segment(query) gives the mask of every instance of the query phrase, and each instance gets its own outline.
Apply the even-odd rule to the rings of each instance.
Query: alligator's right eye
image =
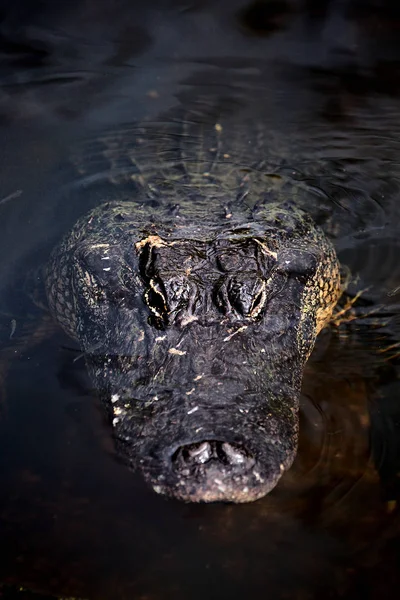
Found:
[[[260,314],[266,302],[267,298],[266,283],[264,279],[257,277],[242,276],[240,279],[232,279],[228,285],[228,296],[230,303],[237,312],[244,317],[249,317],[253,319],[257,318]]]
[[[224,279],[218,283],[214,297],[218,309],[226,315],[234,313],[236,317],[256,319],[260,316],[266,304],[268,296],[267,283],[263,278],[254,274],[244,273],[240,273],[229,279]]]

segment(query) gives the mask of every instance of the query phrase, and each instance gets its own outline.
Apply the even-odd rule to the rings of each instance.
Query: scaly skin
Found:
[[[133,468],[139,468],[156,491],[188,501],[252,501],[268,493],[295,458],[298,434],[298,406],[303,370],[319,331],[328,323],[341,293],[339,264],[332,244],[306,213],[296,206],[285,185],[265,176],[267,164],[249,169],[251,154],[260,155],[262,137],[254,137],[254,145],[244,148],[241,137],[210,118],[208,123],[182,121],[179,136],[177,122],[158,130],[154,126],[125,132],[125,140],[134,140],[135,150],[104,135],[114,177],[128,177],[132,186],[132,200],[102,204],[80,219],[53,253],[46,270],[46,289],[51,312],[67,333],[78,341],[86,355],[88,370],[110,416],[119,455]],[[124,155],[131,167],[118,166]]]

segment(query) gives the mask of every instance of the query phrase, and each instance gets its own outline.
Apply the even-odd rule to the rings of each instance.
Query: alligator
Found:
[[[131,468],[140,472],[156,492],[188,502],[249,502],[262,497],[272,490],[296,457],[299,427],[299,402],[304,368],[320,331],[331,321],[335,307],[343,291],[340,264],[328,235],[282,183],[273,151],[273,137],[252,121],[239,123],[231,114],[225,120],[214,112],[206,115],[194,111],[178,119],[123,128],[122,132],[107,132],[101,137],[102,155],[95,155],[92,161],[108,158],[110,179],[128,185],[128,197],[106,200],[81,217],[53,251],[45,271],[46,294],[51,313],[64,331],[78,342],[84,354],[89,374],[105,407],[119,457]]]

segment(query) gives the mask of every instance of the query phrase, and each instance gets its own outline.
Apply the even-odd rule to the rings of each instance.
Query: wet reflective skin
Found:
[[[82,218],[54,252],[46,273],[48,302],[53,315],[84,350],[90,375],[106,406],[120,456],[132,467],[139,468],[156,492],[188,501],[219,501],[248,502],[261,497],[274,488],[284,471],[291,466],[297,451],[299,399],[303,369],[320,330],[328,323],[341,292],[339,265],[333,246],[306,214],[288,203],[268,203],[233,211],[226,224],[212,215],[198,223],[195,206],[184,207],[172,216],[168,208],[149,209],[129,202],[103,205]]]

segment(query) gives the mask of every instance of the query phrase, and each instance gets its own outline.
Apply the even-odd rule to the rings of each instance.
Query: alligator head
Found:
[[[47,289],[50,308],[66,331],[78,340],[85,352],[89,372],[108,410],[119,455],[133,467],[139,469],[157,492],[189,501],[251,501],[268,493],[295,458],[298,434],[298,408],[303,369],[312,350],[317,334],[330,318],[340,294],[339,264],[333,247],[319,228],[303,213],[293,207],[269,204],[247,215],[235,215],[217,223],[182,213],[178,217],[165,213],[156,217],[136,204],[130,202],[105,204],[81,219],[53,254],[48,268]]]

